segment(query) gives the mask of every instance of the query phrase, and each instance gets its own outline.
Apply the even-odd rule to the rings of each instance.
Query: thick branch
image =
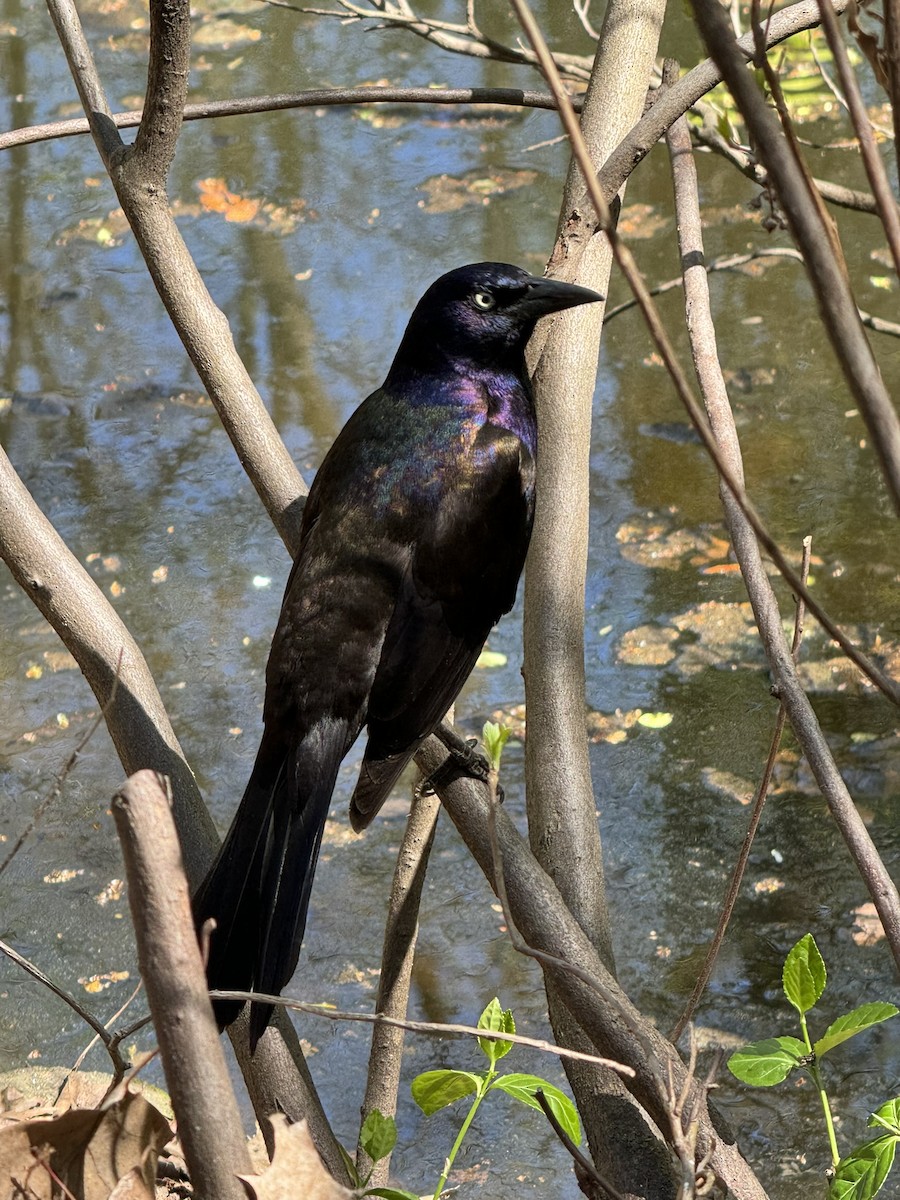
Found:
[[[195,1196],[200,1200],[245,1200],[245,1192],[236,1174],[253,1170],[208,993],[204,968],[193,923],[189,892],[170,806],[161,777],[149,770],[134,775],[113,799],[112,809],[122,846],[128,885],[128,897],[137,941],[139,965],[153,1019],[166,1079]]]
[[[614,972],[613,946],[604,886],[602,854],[585,724],[584,612],[589,524],[589,462],[592,412],[603,312],[601,304],[562,314],[539,329],[529,348],[540,428],[536,517],[525,582],[526,773],[529,838],[532,849],[609,971]],[[641,114],[665,9],[664,1],[609,0],[580,123],[597,166]],[[611,260],[607,241],[594,235],[596,222],[576,163],[569,170],[550,267],[550,274],[606,292]],[[608,1139],[610,1097],[620,1095],[620,1084],[595,1069],[567,1063],[566,1067],[597,1165],[621,1187],[626,1185],[627,1159]],[[584,1049],[583,1037],[554,978],[547,978],[550,1018],[558,1042]],[[643,1146],[640,1157],[649,1164],[653,1147]]]

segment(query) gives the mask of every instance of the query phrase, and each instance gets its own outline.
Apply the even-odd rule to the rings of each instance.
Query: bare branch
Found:
[[[105,709],[101,709],[78,742],[58,774],[50,790],[34,810],[30,819],[0,864],[0,876],[4,872],[21,849],[27,839],[41,820],[48,809],[59,796],[66,780],[74,768],[81,753],[106,717]],[[107,708],[114,703],[118,674],[118,669],[110,693]]]
[[[900,212],[891,189],[884,163],[876,145],[873,132],[855,73],[852,68],[836,17],[827,0],[820,0],[822,23],[858,139],[867,175],[878,205],[878,212],[886,233],[896,272],[900,277]],[[888,15],[892,7],[890,0],[885,4],[886,36],[890,37],[891,25]],[[895,100],[900,103],[900,60],[896,65],[897,86]],[[900,14],[895,19],[900,34]],[[900,40],[896,49],[900,50]]]
[[[386,924],[378,991],[375,1004],[376,1012],[382,1016],[403,1021],[407,1013],[418,926],[420,899],[440,808],[438,797],[417,787],[413,798],[393,877]],[[385,1115],[395,1115],[404,1041],[401,1028],[381,1021],[373,1028],[366,1089],[362,1110],[363,1120],[375,1108]],[[360,1145],[357,1149],[357,1168],[362,1178],[368,1176],[369,1187],[386,1185],[389,1176],[390,1156],[386,1156],[373,1165]]]
[[[187,87],[188,0],[162,0],[151,7],[151,60],[157,73],[149,75],[145,111],[150,122],[131,148],[125,147],[115,126],[72,0],[47,0],[100,153],[158,292],[252,482],[290,552],[296,549],[302,505],[297,501],[307,490],[237,352],[225,317],[213,302],[171,214],[166,193],[166,173],[174,148]]]
[[[724,460],[689,383],[630,251],[618,236],[610,215],[609,207],[593,171],[589,154],[581,136],[577,120],[554,69],[548,54],[543,66],[559,105],[560,118],[569,137],[587,185],[588,194],[598,214],[598,226],[607,237],[617,262],[638,301],[654,342],[695,428],[723,480],[746,516],[754,532],[794,592],[802,596],[809,610],[833,639],[861,671],[894,703],[900,704],[900,685],[863,654],[830,618],[801,580],[768,530],[745,491],[742,480]]]
[[[383,104],[454,106],[458,105],[516,107],[555,110],[556,102],[550,93],[529,89],[503,88],[466,88],[390,87],[365,86],[356,88],[325,89],[205,102],[185,105],[182,116],[185,121],[280,111],[299,108]],[[0,132],[0,151],[21,145],[90,133],[88,119],[80,118]],[[118,130],[141,125],[144,109],[115,114],[110,118]],[[582,99],[576,96],[574,103],[579,107]]]
[[[123,852],[128,883],[128,898],[136,936],[140,969],[149,1002],[169,1092],[195,1195],[202,1200],[245,1200],[245,1190],[236,1175],[253,1170],[208,993],[205,972],[194,927],[190,897],[169,800],[163,780],[153,771],[140,771],[113,798],[112,809]]]
[[[547,965],[555,987],[569,1011],[600,1054],[631,1067],[636,1073],[625,1085],[661,1128],[666,1128],[666,1107],[660,1093],[660,1074],[665,1075],[671,1062],[675,1086],[682,1087],[686,1071],[675,1049],[633,1005],[604,966],[547,874],[543,871],[502,805],[493,810],[498,848],[511,918],[529,949],[561,961],[565,967]],[[438,788],[444,807],[495,892],[499,895],[490,830],[491,804],[487,786],[464,777]],[[736,1200],[765,1200],[765,1193],[741,1156],[717,1113],[708,1113],[704,1103],[699,1104],[699,1144],[704,1149],[716,1142],[712,1163],[718,1175],[730,1186]],[[435,774],[447,755],[437,738],[430,738],[415,759],[427,777]]]
[[[587,1054],[540,1039],[498,1031],[492,1031],[457,1023],[422,1022],[404,1018],[395,1018],[382,1013],[354,1012],[341,1011],[283,996],[275,996],[252,992],[215,990],[209,993],[212,999],[256,1001],[333,1021],[367,1023],[436,1037],[463,1036],[508,1041],[556,1056],[563,1060],[570,1059],[604,1066],[630,1078],[635,1075],[633,1068],[624,1063],[593,1054]],[[440,762],[444,762],[444,755],[440,755]]]
[[[608,201],[618,191],[621,184],[656,144],[673,122],[722,81],[722,75],[716,63],[710,58],[699,64],[666,90],[609,156],[598,176],[601,191]],[[818,0],[801,0],[773,14],[766,31],[767,46],[771,48],[797,33],[820,23]],[[753,35],[748,33],[736,43],[748,58],[754,50]],[[850,0],[832,0],[835,13],[842,13]]]
[[[509,46],[488,37],[475,24],[470,7],[466,24],[446,22],[417,15],[407,2],[393,3],[389,0],[371,0],[370,8],[347,0],[335,0],[339,7],[330,9],[299,6],[280,0],[265,0],[266,3],[311,15],[335,17],[344,22],[373,20],[377,29],[403,29],[447,51],[467,56],[535,67],[538,62],[533,51],[521,46]],[[568,78],[585,81],[590,77],[590,60],[583,56],[557,53],[555,58],[561,72]]]
[[[824,324],[850,389],[865,420],[877,452],[889,492],[900,512],[900,419],[889,396],[859,317],[843,260],[836,248],[836,234],[820,208],[820,201],[804,179],[797,160],[751,74],[747,71],[745,56],[735,41],[717,0],[691,0],[700,28],[742,113],[787,216],[796,243],[803,255]]]
[[[900,897],[838,770],[813,709],[798,679],[795,660],[803,609],[799,608],[793,649],[786,644],[777,600],[764,568],[752,524],[737,501],[734,484],[743,489],[743,465],[738,437],[721,371],[709,303],[708,278],[703,266],[703,245],[697,179],[685,120],[670,134],[677,190],[679,239],[685,280],[685,302],[692,352],[712,435],[717,445],[717,465],[724,469],[719,489],[729,530],[779,697],[842,836],[876,906],[895,959],[900,967]],[[767,780],[764,776],[756,804],[761,807]],[[806,600],[805,586],[799,594]]]

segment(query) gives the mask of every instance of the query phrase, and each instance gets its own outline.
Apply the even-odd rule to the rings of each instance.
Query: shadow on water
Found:
[[[258,738],[264,664],[289,563],[167,321],[86,138],[14,151],[0,158],[0,438],[28,486],[142,645],[204,794],[223,828],[247,778]],[[308,478],[357,401],[381,380],[415,298],[438,272],[464,261],[505,258],[538,270],[552,241],[565,158],[551,114],[468,115],[403,109],[386,115],[324,110],[195,124],[184,129],[171,187],[181,227],[292,452]],[[710,616],[745,600],[733,574],[707,571],[723,533],[710,465],[690,437],[636,314],[608,324],[596,397],[587,623],[589,709],[670,712],[672,724],[595,742],[592,754],[622,981],[640,1007],[669,1029],[691,988],[741,838],[775,714],[758,649],[715,630]],[[896,535],[863,433],[820,335],[801,271],[784,263],[758,277],[730,274],[711,281],[750,483],[783,545],[813,532],[818,594],[867,644],[896,614]],[[792,1029],[780,991],[780,963],[794,940],[813,931],[830,969],[824,1017],[897,992],[887,951],[854,941],[854,913],[867,898],[790,738],[752,857],[747,886],[699,1021],[706,1041],[728,1045]],[[0,881],[2,935],[106,1019],[132,989],[137,974],[109,801],[122,773],[103,732],[90,741],[63,792]],[[472,1022],[494,993],[514,1009],[521,1033],[545,1033],[539,973],[510,950],[496,903],[447,822],[441,824],[426,890],[413,1005],[418,1017]],[[92,696],[50,630],[4,573],[0,635],[0,836],[14,840],[93,716]],[[300,61],[320,83],[384,76],[492,85],[516,78],[504,67],[445,57],[425,47],[269,10],[246,17],[255,40],[197,46],[192,98],[294,89]],[[345,811],[359,750],[342,770],[326,835],[296,994],[348,1008],[371,1003],[382,936],[382,913],[407,804],[400,795],[362,839],[349,833]],[[833,674],[823,642],[809,635],[815,705],[889,866],[899,861],[896,735],[886,703]],[[777,1200],[806,1195],[827,1155],[811,1088],[750,1093],[723,1078],[719,1097]],[[488,1196],[576,1195],[567,1161],[537,1117],[511,1123],[501,1100],[482,1111],[460,1163]],[[9,126],[55,118],[73,92],[42,10],[4,0],[0,82]],[[0,1067],[71,1064],[89,1039],[77,1018],[8,962],[0,962]],[[368,1033],[307,1018],[302,1027],[328,1110],[344,1143],[354,1143]],[[899,1090],[900,1034],[889,1024],[868,1035],[859,1059],[836,1059],[837,1102],[848,1141],[861,1139],[868,1109]],[[667,165],[658,150],[631,183],[624,218],[646,278],[675,274]],[[99,57],[113,101],[128,106],[142,84],[142,11],[129,4],[114,14],[84,7]],[[508,665],[475,673],[457,709],[467,733],[522,700],[519,605],[489,639]],[[710,256],[762,242],[748,184],[701,158]],[[395,1170],[410,1187],[433,1184],[455,1126],[449,1113],[425,1122],[403,1090]],[[197,182],[212,178],[265,204],[248,226],[202,208]],[[431,1067],[475,1064],[476,1049],[410,1038],[403,1077]],[[503,761],[507,804],[524,827],[523,750],[512,742]],[[875,248],[870,224],[846,218],[847,255],[866,264]],[[662,638],[658,660],[623,650],[638,626]],[[513,1067],[561,1079],[556,1063],[521,1051]],[[686,546],[648,560],[639,547],[681,536]],[[663,298],[663,313],[679,328],[679,295]],[[860,305],[880,306],[863,278]],[[560,35],[587,46],[561,17]]]

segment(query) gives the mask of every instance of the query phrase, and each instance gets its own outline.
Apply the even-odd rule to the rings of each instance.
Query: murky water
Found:
[[[289,564],[160,306],[89,141],[82,137],[0,155],[4,204],[0,220],[0,438],[34,495],[113,601],[144,650],[202,788],[223,827],[241,793],[257,743],[264,662]],[[355,403],[382,378],[412,304],[437,272],[467,260],[506,259],[539,269],[552,241],[564,155],[550,114],[469,115],[406,109],[373,115],[338,109],[194,123],[185,127],[170,188],[184,234],[291,451],[309,477]],[[759,653],[737,634],[713,639],[711,617],[745,598],[735,575],[703,570],[723,562],[716,486],[702,449],[681,435],[682,417],[636,313],[609,322],[598,384],[592,465],[593,516],[588,604],[588,704],[593,711],[666,711],[674,718],[662,732],[631,726],[621,742],[597,741],[593,759],[622,981],[640,1007],[670,1028],[689,990],[747,819],[738,797],[753,790],[775,715]],[[866,642],[897,637],[897,534],[865,438],[821,335],[800,268],[784,262],[757,276],[715,275],[712,286],[751,488],[785,546],[813,533],[818,594]],[[897,998],[895,976],[883,942],[866,948],[852,940],[853,913],[866,895],[789,739],[730,938],[699,1022],[743,1041],[793,1030],[780,990],[780,963],[794,940],[812,930],[831,970],[823,1019],[868,1000]],[[137,977],[125,899],[113,883],[123,872],[107,803],[122,773],[105,733],[98,733],[0,883],[1,934],[105,1019],[125,1000]],[[524,80],[505,67],[445,56],[419,42],[238,4],[227,15],[244,33],[198,22],[193,99],[372,80],[493,84]],[[3,571],[0,634],[0,853],[25,826],[95,713],[92,696],[52,633]],[[471,1021],[496,993],[528,1034],[545,1032],[538,976],[509,949],[485,882],[444,822],[426,891],[414,1007],[423,1018]],[[297,995],[349,1008],[370,1003],[381,944],[383,906],[406,805],[400,796],[361,840],[345,834],[354,761],[343,770],[317,879]],[[884,856],[898,866],[896,718],[887,703],[820,668],[814,703]],[[750,1093],[723,1078],[720,1097],[776,1200],[812,1195],[827,1150],[810,1088]],[[512,1124],[501,1097],[482,1110],[460,1163],[490,1196],[577,1195],[566,1161],[536,1114]],[[0,85],[7,128],[70,114],[74,91],[42,5],[3,0],[0,21]],[[82,1022],[12,965],[0,959],[0,1066],[71,1064],[89,1038]],[[900,1090],[900,1031],[889,1023],[835,1059],[834,1085],[846,1147],[862,1137],[867,1111]],[[314,1073],[340,1137],[353,1144],[364,1075],[366,1032],[305,1019]],[[630,185],[625,216],[648,280],[677,274],[666,159],[658,149]],[[142,89],[143,9],[113,4],[84,15],[113,104],[133,107]],[[709,255],[764,245],[745,182],[701,157]],[[474,676],[457,710],[466,729],[521,701],[519,609],[490,638],[509,664]],[[403,1090],[396,1172],[410,1187],[432,1187],[456,1126],[450,1113],[425,1121]],[[872,220],[840,218],[862,307],[892,316]],[[198,181],[221,178],[233,196],[264,202],[254,221],[239,224],[203,207]],[[478,1051],[411,1038],[405,1072],[475,1063]],[[678,631],[673,656],[661,664],[622,659],[636,626]],[[504,760],[507,805],[522,818],[522,751],[513,743]],[[684,530],[691,536],[667,566],[649,565],[640,547]],[[856,162],[829,154],[813,168],[860,185]],[[517,1052],[510,1066],[561,1078],[554,1061]],[[900,385],[900,349],[877,342],[888,385]],[[557,37],[588,53],[574,18],[558,16]],[[821,664],[827,648],[811,631],[805,655]],[[660,301],[676,328],[680,296]]]

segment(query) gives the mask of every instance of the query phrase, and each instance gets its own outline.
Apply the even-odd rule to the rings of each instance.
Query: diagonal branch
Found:
[[[175,150],[187,84],[187,55],[189,51],[189,7],[185,0],[156,0],[151,6],[151,66],[144,109],[146,118],[132,147],[125,147],[115,126],[73,0],[47,0],[92,129],[93,136],[156,287],[242,463],[289,550],[295,550],[305,486],[235,348],[226,318],[214,303],[172,217],[166,193],[166,174]]]
[[[695,15],[708,47],[719,66],[741,112],[789,222],[795,241],[802,253],[824,325],[848,385],[865,420],[881,463],[883,475],[896,508],[900,511],[900,419],[889,395],[859,317],[844,263],[836,249],[836,234],[822,210],[820,201],[807,182],[780,127],[746,65],[745,55],[735,40],[718,0],[692,0]]]
[[[798,677],[794,647],[787,645],[778,603],[762,562],[754,530],[728,486],[722,481],[719,488],[726,520],[775,685],[776,692],[854,862],[876,906],[896,963],[900,968],[900,897],[840,774],[815,713]],[[743,464],[738,437],[719,361],[709,301],[708,277],[703,265],[703,244],[698,187],[687,122],[683,119],[674,126],[669,138],[673,161],[680,250],[685,280],[685,305],[693,358],[713,436],[732,477],[743,484]]]

